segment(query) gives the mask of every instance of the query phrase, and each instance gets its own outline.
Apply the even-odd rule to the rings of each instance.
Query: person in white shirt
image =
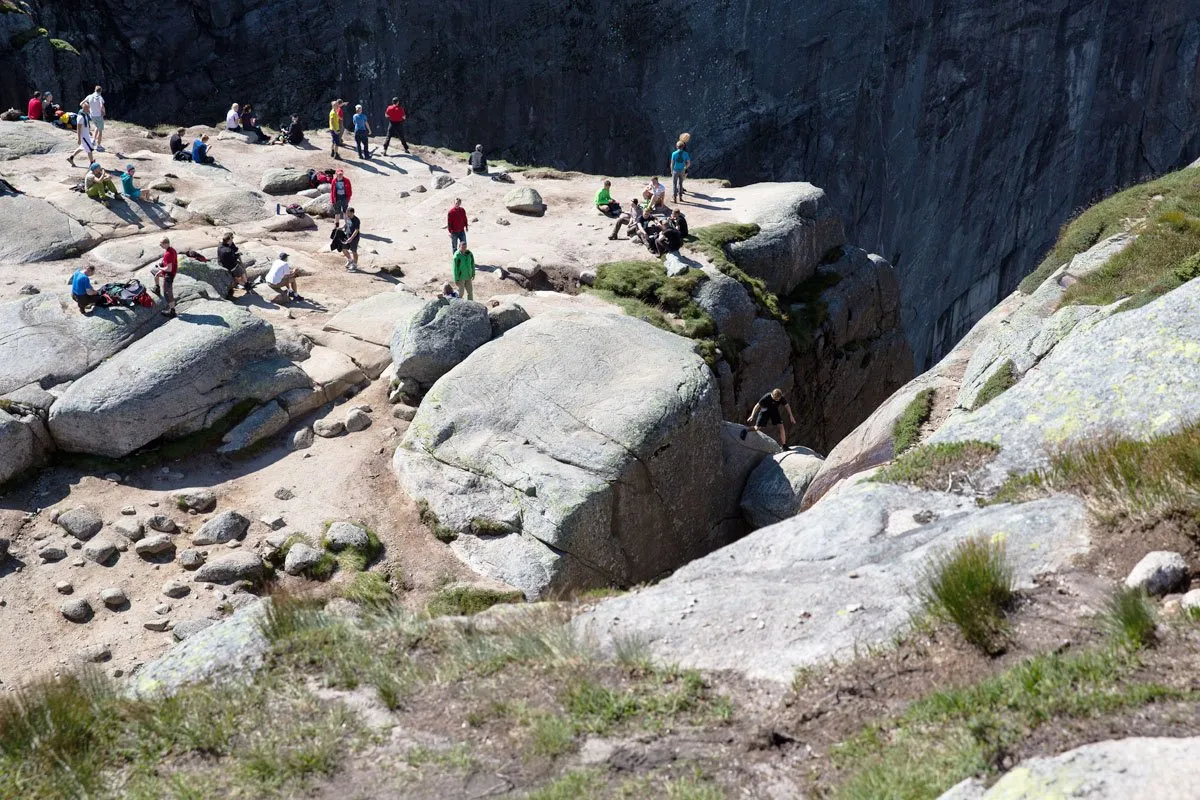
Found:
[[[290,300],[304,301],[303,297],[299,295],[296,282],[297,270],[288,263],[288,256],[287,252],[281,252],[278,259],[268,271],[265,277],[265,282],[273,289],[282,294],[286,294]]]
[[[240,107],[238,103],[233,103],[226,116],[226,128],[230,131],[241,131],[240,116]]]
[[[74,158],[81,154],[86,154],[89,159],[89,165],[95,162],[95,153],[97,146],[92,137],[90,110],[88,101],[84,100],[81,104],[76,123],[77,131],[77,148],[67,159],[71,166],[75,166]]]
[[[91,123],[95,130],[95,149],[100,152],[105,152],[102,144],[106,107],[101,86],[96,86],[93,93],[85,98],[90,110]]]
[[[650,183],[646,186],[643,192],[643,196],[646,201],[644,210],[651,213],[661,210],[665,210],[665,186],[655,176],[650,178]]]

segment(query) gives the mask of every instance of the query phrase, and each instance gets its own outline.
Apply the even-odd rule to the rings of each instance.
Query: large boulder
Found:
[[[351,304],[336,314],[324,325],[323,330],[342,332],[361,340],[386,347],[390,345],[398,321],[406,321],[427,302],[423,299],[405,289],[377,294]]]
[[[267,208],[267,199],[262,194],[244,189],[225,189],[204,194],[190,201],[187,210],[208,220],[217,225],[230,225],[247,221],[265,219],[272,214]]]
[[[754,528],[762,528],[790,518],[799,513],[805,492],[823,463],[820,456],[805,448],[795,448],[762,460],[747,481],[740,500],[740,507],[748,522]]]
[[[0,263],[25,263],[57,260],[74,256],[85,251],[98,241],[99,237],[70,215],[45,200],[33,196],[0,194],[0,230],[6,232],[0,238]]]
[[[311,188],[307,171],[296,170],[288,168],[277,168],[268,170],[263,174],[260,185],[260,190],[266,194],[275,195],[290,195]]]
[[[504,204],[508,211],[524,215],[541,216],[545,213],[546,206],[539,192],[531,187],[519,187],[511,190],[504,196]]]
[[[5,122],[0,122],[0,161],[13,160],[27,156],[69,151],[75,147],[75,134],[57,129],[49,125],[26,124],[19,122]]]
[[[269,324],[239,307],[219,301],[197,301],[189,310],[74,382],[51,409],[48,427],[57,445],[66,451],[121,457],[160,437],[178,437],[204,429],[233,411],[238,404],[249,399],[264,402],[288,390],[312,385],[300,368],[274,354],[274,332]]]
[[[697,305],[712,317],[720,333],[733,339],[745,341],[749,339],[751,327],[757,315],[758,308],[746,289],[740,282],[726,275],[710,264],[700,268],[708,278],[697,285],[693,293],[693,298]]]
[[[20,413],[16,408],[11,413],[0,407],[0,485],[45,462],[52,449],[52,444],[42,421],[37,415]]]
[[[553,590],[607,584],[629,585],[656,577],[724,543],[720,536],[721,455],[717,393],[711,373],[687,340],[625,316],[562,311],[537,316],[474,353],[439,380],[426,395],[394,458],[394,467],[409,495],[426,504],[440,527],[459,534],[452,549],[476,570],[523,589],[530,598]]]
[[[427,302],[407,320],[398,324],[391,340],[391,350],[396,378],[412,378],[427,388],[491,338],[492,331],[487,308],[481,304],[469,301],[438,298]]]
[[[786,521],[755,532],[716,553],[688,564],[657,585],[605,601],[575,620],[576,629],[606,650],[630,638],[645,642],[655,660],[704,669],[734,669],[751,677],[790,682],[797,668],[855,656],[865,648],[886,643],[910,625],[918,602],[912,590],[915,574],[934,557],[961,540],[1003,532],[1018,585],[1030,589],[1035,576],[1065,567],[1088,547],[1086,506],[1078,499],[1064,495],[1017,505],[977,507],[972,497],[867,482],[829,496],[813,508]]]

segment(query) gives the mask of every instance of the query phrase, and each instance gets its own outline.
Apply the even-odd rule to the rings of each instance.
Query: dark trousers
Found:
[[[405,152],[409,152],[409,147],[406,140],[404,132],[404,122],[389,122],[388,133],[383,148],[385,154],[388,149],[391,140],[394,136],[399,139]]]
[[[81,313],[86,313],[89,308],[98,304],[102,298],[98,295],[74,295],[73,293],[72,298],[77,304]]]
[[[369,148],[369,141],[367,131],[355,131],[355,141],[358,157],[364,159],[368,158],[370,153]]]

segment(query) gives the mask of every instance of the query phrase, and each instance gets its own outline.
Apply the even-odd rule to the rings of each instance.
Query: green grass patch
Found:
[[[1102,615],[1104,626],[1116,643],[1132,650],[1138,650],[1153,646],[1156,641],[1157,620],[1154,609],[1142,589],[1119,586],[1108,599]]]
[[[417,499],[416,504],[420,522],[428,527],[437,539],[445,543],[450,543],[457,539],[458,535],[457,531],[441,524],[440,519],[425,499]]]
[[[935,390],[931,388],[920,391],[906,407],[894,423],[892,432],[895,456],[901,455],[918,443],[922,426],[928,421],[932,412]]]
[[[69,53],[79,57],[80,53],[75,47],[65,40],[58,38],[50,38],[49,42],[53,48],[57,51]]]
[[[387,576],[380,572],[358,572],[342,591],[342,596],[360,605],[371,607],[384,607],[394,602],[396,598]]]
[[[994,655],[1004,651],[1010,630],[1005,615],[1015,597],[1013,572],[1007,561],[1003,540],[965,539],[947,552],[934,558],[922,573],[918,594],[924,612],[933,618],[953,624],[967,642],[987,655]]]
[[[1133,221],[1178,211],[1193,216],[1200,214],[1200,169],[1184,169],[1119,192],[1090,207],[1064,225],[1055,244],[1034,272],[1025,278],[1020,285],[1021,291],[1029,295],[1056,270],[1076,255],[1085,251],[1101,240],[1128,229]],[[1161,195],[1163,199],[1159,202],[1152,198]]]
[[[428,604],[426,609],[429,616],[470,616],[481,612],[495,605],[505,603],[520,603],[524,599],[520,592],[496,590],[466,585],[444,587]]]
[[[564,171],[552,168],[534,167],[527,167],[519,169],[527,179],[557,180],[570,180],[574,178],[583,177],[583,173],[571,171]]]
[[[972,411],[978,410],[1017,383],[1017,378],[1015,366],[1012,360],[1006,360],[985,382],[977,394],[972,405]]]
[[[592,800],[600,797],[604,783],[595,772],[571,772],[557,778],[548,785],[535,790],[525,795],[525,800]]]
[[[670,669],[652,672],[649,680],[635,682],[627,687],[613,688],[586,676],[573,679],[561,693],[560,701],[576,730],[601,735],[632,725],[642,730],[663,730],[682,715],[701,714],[717,719],[728,719],[731,709],[726,698],[711,696],[699,671]]]
[[[691,229],[690,240],[685,246],[706,258],[721,272],[739,281],[747,289],[758,305],[766,311],[769,316],[780,321],[786,321],[786,314],[777,295],[767,289],[765,282],[748,274],[739,268],[731,258],[727,249],[730,244],[746,240],[758,234],[761,229],[755,224],[733,223],[719,223],[714,225]]]
[[[531,722],[530,733],[529,751],[532,755],[553,758],[575,750],[575,729],[571,720],[562,715],[554,713],[542,713],[534,716]]]
[[[968,474],[987,464],[1000,449],[996,444],[977,441],[959,442],[928,444],[909,450],[875,475],[872,480],[881,482],[910,484],[929,490],[947,491],[952,485],[954,476]]]

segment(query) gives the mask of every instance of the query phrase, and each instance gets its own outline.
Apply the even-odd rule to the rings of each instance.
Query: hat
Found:
[[[135,170],[135,165],[131,164],[127,164],[125,168],[125,172],[130,172]]]
[[[280,252],[279,254],[279,258],[285,261],[288,257],[288,253],[284,252]]]
[[[99,162],[92,162],[90,166],[91,171],[92,170],[96,170],[101,168],[101,166]]]

